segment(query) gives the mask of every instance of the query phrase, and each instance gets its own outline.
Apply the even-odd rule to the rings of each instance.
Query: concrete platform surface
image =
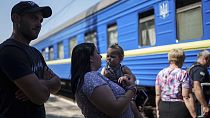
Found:
[[[84,117],[81,112],[76,103],[75,103],[70,99],[66,99],[60,96],[51,95],[49,99],[45,104],[45,106],[47,118],[84,118]]]

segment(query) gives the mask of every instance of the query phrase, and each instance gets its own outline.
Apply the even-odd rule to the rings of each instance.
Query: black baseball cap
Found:
[[[38,11],[42,12],[43,17],[46,18],[50,17],[52,13],[52,9],[48,6],[39,7],[37,4],[32,1],[22,1],[18,3],[12,8],[11,15],[15,13],[20,14],[27,13],[29,13],[40,12]]]

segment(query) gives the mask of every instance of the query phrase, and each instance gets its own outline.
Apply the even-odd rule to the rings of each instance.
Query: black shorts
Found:
[[[165,101],[160,101],[159,112],[160,110],[160,118],[191,118],[190,114],[186,106],[185,107],[185,103],[180,101],[171,102]]]

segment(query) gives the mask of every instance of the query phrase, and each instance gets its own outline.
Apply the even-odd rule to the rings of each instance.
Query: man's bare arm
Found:
[[[53,77],[48,80],[40,80],[40,82],[48,88],[50,92],[51,93],[55,94],[60,90],[61,86],[60,78],[57,76],[55,76]]]
[[[193,82],[194,84],[194,92],[197,99],[200,103],[202,106],[208,106],[205,100],[205,99],[201,85],[199,81],[195,81]]]
[[[40,78],[41,83],[45,85],[50,91],[50,93],[56,94],[60,89],[61,88],[61,84],[60,79],[50,68],[46,66],[43,75],[44,73],[43,77],[45,78],[41,79]]]
[[[43,85],[34,73],[27,75],[22,77],[15,80],[14,82],[18,87],[29,99],[31,101],[36,104],[40,105],[46,102],[48,99],[50,95],[50,90],[44,85]]]

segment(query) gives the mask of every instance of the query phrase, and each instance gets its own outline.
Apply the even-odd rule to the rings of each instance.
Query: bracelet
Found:
[[[126,91],[131,90],[135,95],[137,93],[137,89],[135,85],[129,85],[131,86],[127,86],[125,89]]]
[[[128,79],[129,80],[132,78],[128,75],[123,75],[126,76]]]

